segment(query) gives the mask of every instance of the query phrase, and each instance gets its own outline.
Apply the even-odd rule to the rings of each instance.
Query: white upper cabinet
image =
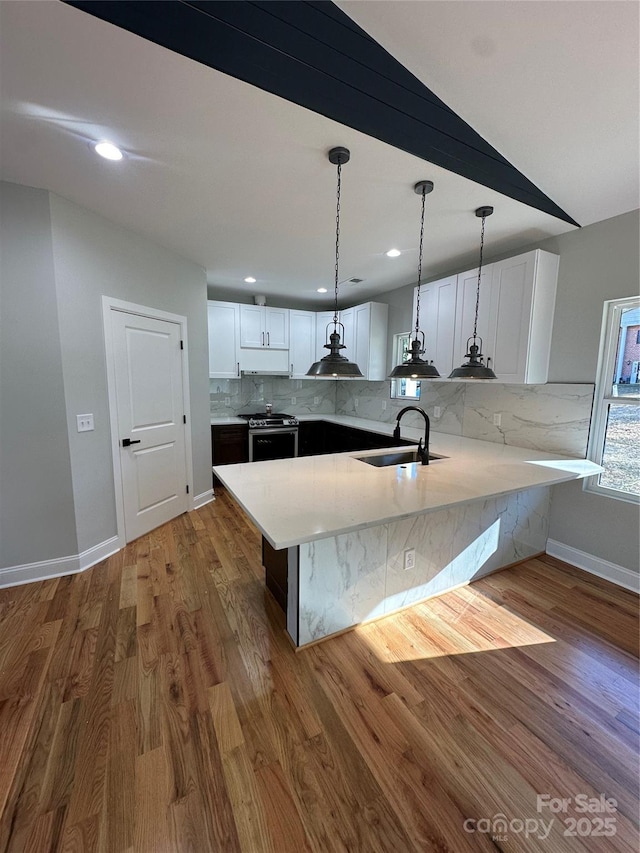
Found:
[[[364,378],[370,381],[381,381],[387,377],[387,340],[388,308],[387,304],[369,302],[355,307],[353,330],[355,353],[355,360],[363,374]]]
[[[511,383],[541,384],[547,382],[556,291],[559,256],[540,250],[536,250],[516,257],[493,263],[491,272],[490,327],[486,344],[486,354],[492,358],[490,364],[500,382]]]
[[[455,324],[455,332],[453,350],[453,367],[458,367],[467,362],[464,357],[468,351],[467,344],[468,339],[473,335],[478,279],[478,268],[457,275],[457,294]],[[487,356],[487,348],[492,329],[490,321],[491,311],[491,297],[492,265],[485,265],[482,271],[478,312],[477,334],[482,340],[482,353]],[[493,353],[488,354],[492,358]]]
[[[378,381],[386,378],[388,305],[376,303],[365,303],[339,311],[339,321],[345,329],[338,328],[345,349],[340,350],[340,354],[357,363],[365,380]],[[329,353],[324,347],[327,337],[333,330],[333,311],[316,313],[316,334],[317,338],[316,361]],[[328,323],[330,327],[327,334]]]
[[[478,312],[477,336],[482,338],[482,354],[500,382],[514,384],[542,384],[547,381],[559,257],[548,252],[536,250],[483,267]],[[466,363],[467,341],[473,334],[478,274],[477,268],[422,286],[420,324],[426,338],[425,358],[434,363],[442,379],[447,378],[452,369]],[[414,293],[413,317],[415,317],[417,287]]]
[[[234,303],[215,301],[208,301],[209,359],[209,378],[240,378],[240,356],[239,351],[240,329],[240,306]]]
[[[260,348],[281,349],[285,350],[289,348],[289,310],[267,306],[247,305],[240,305],[240,345],[244,348]]]
[[[343,329],[337,328],[341,335],[341,342],[346,348],[340,351],[340,354],[352,361],[356,361],[355,344],[355,327],[354,323],[355,319],[355,308],[350,308],[339,311],[339,322],[343,325]]]
[[[305,378],[307,371],[316,360],[316,313],[311,311],[289,310],[289,350],[290,372],[292,378]]]
[[[447,378],[454,364],[454,341],[456,322],[457,288],[457,277],[456,275],[422,286],[420,296],[420,327],[425,335],[425,360],[433,363],[442,378]],[[415,288],[412,316],[414,325],[417,307],[417,288]]]

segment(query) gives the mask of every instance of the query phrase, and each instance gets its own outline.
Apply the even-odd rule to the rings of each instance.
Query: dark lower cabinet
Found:
[[[350,452],[406,445],[414,445],[416,441],[404,440],[397,440],[390,436],[384,435],[366,430],[323,421],[308,421],[300,423],[299,430],[299,456],[306,456],[345,452]]]
[[[218,465],[248,462],[248,426],[244,424],[228,424],[224,425],[211,425],[212,447],[212,455],[213,465]],[[214,486],[221,484],[214,475],[213,480]]]
[[[285,613],[287,612],[288,586],[288,549],[275,550],[263,536],[262,541],[262,563],[265,569],[265,578],[266,586],[271,592],[278,603]]]

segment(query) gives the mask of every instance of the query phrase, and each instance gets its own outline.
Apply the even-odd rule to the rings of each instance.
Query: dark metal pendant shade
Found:
[[[493,370],[483,363],[483,358],[480,347],[475,343],[475,339],[469,338],[467,342],[468,348],[468,352],[464,358],[469,358],[469,362],[453,370],[448,378],[453,379],[495,379],[497,378]],[[469,346],[470,340],[474,340],[473,344]],[[483,339],[477,338],[481,343]]]
[[[308,370],[306,375],[320,377],[324,376],[343,377],[362,377],[363,375],[356,363],[351,362],[344,356],[340,355],[339,350],[345,349],[345,345],[340,343],[340,336],[336,329],[329,337],[330,342],[324,346],[330,350],[329,354],[313,364]]]
[[[414,380],[438,378],[440,375],[434,365],[421,358],[424,350],[418,338],[415,338],[411,343],[411,355],[408,360],[395,366],[389,375],[388,379],[396,379],[409,378]]]
[[[416,318],[414,336],[410,346],[410,356],[408,360],[395,366],[389,375],[387,379],[396,379],[409,378],[415,380],[439,378],[440,374],[434,365],[421,358],[425,351],[425,334],[419,329],[420,306],[420,292],[422,273],[423,241],[424,235],[425,201],[426,195],[432,191],[434,187],[433,181],[424,180],[414,184],[414,193],[421,195],[422,201],[419,248],[418,275],[418,283],[416,309]],[[422,338],[422,344],[420,340],[420,334]]]
[[[470,361],[453,370],[449,375],[448,379],[497,379],[493,370],[483,363],[482,346],[482,338],[477,335],[478,317],[483,257],[485,225],[486,218],[492,214],[495,209],[491,206],[483,206],[475,210],[476,217],[482,218],[479,262],[473,335],[467,339],[467,353],[464,357]],[[480,347],[475,341],[480,340]]]
[[[339,247],[340,229],[341,167],[350,160],[350,151],[344,147],[335,147],[329,151],[328,158],[331,163],[337,166],[336,223],[334,301],[334,314],[332,322],[327,325],[327,332],[333,324],[333,332],[328,335],[328,340],[324,347],[328,349],[329,353],[310,367],[305,375],[313,377],[364,377],[357,364],[340,354],[340,350],[346,348],[341,341],[338,326],[342,326],[342,335],[344,339],[344,325],[338,322]]]

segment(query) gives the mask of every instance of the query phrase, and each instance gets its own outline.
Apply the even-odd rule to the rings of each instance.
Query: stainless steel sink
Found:
[[[408,451],[401,451],[389,452],[368,456],[353,457],[357,460],[376,467],[389,467],[398,465],[409,464],[421,461],[415,449]],[[429,462],[434,461],[447,458],[448,457],[433,454],[429,454]]]

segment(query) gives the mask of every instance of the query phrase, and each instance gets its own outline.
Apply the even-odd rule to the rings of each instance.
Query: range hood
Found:
[[[284,376],[290,376],[291,368],[288,349],[272,349],[266,347],[262,348],[241,348],[240,355],[240,372],[245,375]]]
[[[241,369],[241,374],[251,376],[255,375],[274,376],[283,376],[290,377],[291,373],[287,370],[272,370],[268,369],[256,370]]]

